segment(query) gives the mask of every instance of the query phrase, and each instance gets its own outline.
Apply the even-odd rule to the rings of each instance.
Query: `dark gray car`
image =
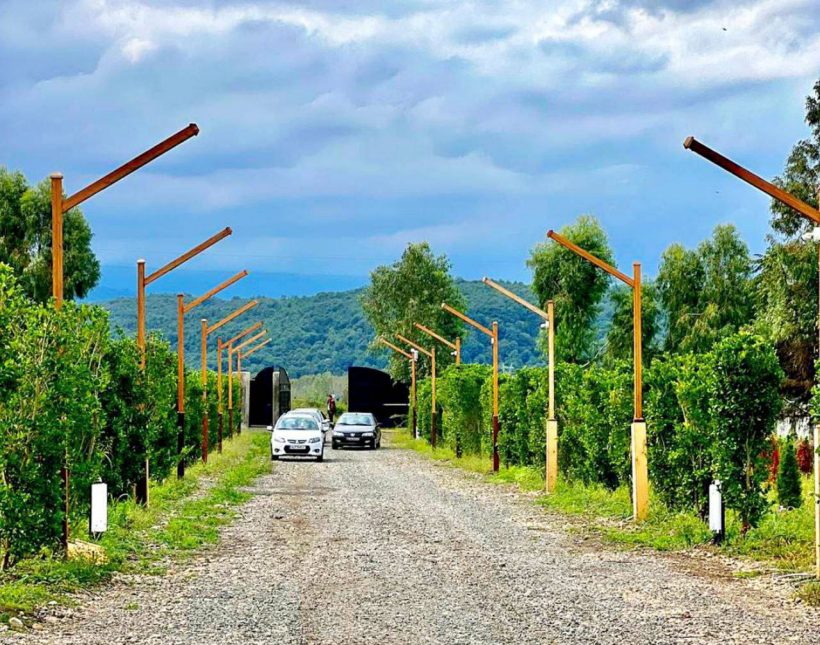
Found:
[[[346,412],[340,416],[332,432],[332,446],[335,450],[345,446],[364,446],[373,449],[380,447],[381,433],[379,425],[371,413],[359,412]]]

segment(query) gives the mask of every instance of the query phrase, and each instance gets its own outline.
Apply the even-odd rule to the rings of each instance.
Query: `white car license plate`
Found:
[[[348,440],[353,441],[357,441],[361,438],[357,436],[350,436],[349,435]]]

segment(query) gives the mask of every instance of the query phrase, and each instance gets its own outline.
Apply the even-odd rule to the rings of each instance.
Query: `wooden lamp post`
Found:
[[[625,283],[633,290],[633,337],[634,381],[634,414],[631,430],[632,492],[633,514],[636,521],[641,521],[647,518],[649,504],[648,485],[648,470],[646,444],[646,426],[642,410],[642,349],[641,306],[641,270],[640,263],[633,263],[633,277],[628,276],[575,244],[561,235],[550,230],[548,236],[561,245]]]
[[[808,240],[820,243],[820,210],[816,209],[784,190],[767,181],[690,136],[684,142],[684,148],[692,151],[796,211],[814,223],[815,230],[803,237]],[[820,580],[820,452],[820,425],[815,425],[813,431],[814,453],[813,457],[814,467],[815,529],[815,577]],[[818,292],[818,332],[820,335],[820,293]],[[818,246],[818,268],[820,272],[820,246]],[[820,204],[820,186],[818,186],[818,204]]]
[[[63,301],[63,215],[67,212],[101,191],[199,133],[198,125],[192,123],[185,128],[69,197],[63,199],[63,174],[54,172],[50,177],[51,181],[52,223],[52,290],[56,308],[60,308]]]
[[[137,259],[137,342],[141,355],[141,368],[145,368],[145,288],[155,281],[212,246],[226,237],[232,235],[231,227],[227,227],[221,231],[155,271],[149,275],[145,276],[145,259]]]
[[[63,198],[63,174],[58,172],[50,174],[52,230],[52,293],[57,311],[61,309],[64,297],[63,218],[65,213],[173,148],[199,133],[198,125],[192,123],[185,128],[96,181],[70,196]],[[60,472],[64,487],[65,516],[62,523],[62,545],[67,555],[70,528],[69,523],[69,486],[70,476],[69,467],[66,463]]]
[[[248,275],[247,271],[243,270],[187,304],[184,301],[184,294],[177,294],[177,331],[178,341],[177,346],[178,363],[177,420],[178,434],[177,443],[178,455],[177,474],[178,478],[184,478],[185,468],[183,456],[185,441],[185,427],[184,423],[185,413],[185,390],[184,341],[184,320],[185,314],[244,277]]]
[[[264,329],[251,337],[243,341],[235,347],[229,346],[228,351],[229,377],[229,417],[232,417],[232,395],[230,391],[232,388],[232,370],[233,356],[236,355],[236,372],[241,376],[241,359],[242,357],[241,350],[252,343],[264,337],[269,332]],[[240,432],[242,424],[240,420]]]
[[[238,308],[217,322],[208,327],[207,319],[201,319],[202,332],[201,343],[201,373],[203,392],[202,396],[203,404],[202,443],[202,463],[207,463],[209,432],[209,420],[207,404],[208,396],[207,367],[207,339],[209,335],[229,322],[258,305],[258,301],[253,300]],[[218,414],[218,449],[221,453],[223,426],[223,419],[220,406]],[[219,380],[221,386],[221,378]]]
[[[500,465],[498,446],[499,424],[499,372],[498,339],[498,323],[493,321],[491,330],[445,303],[441,303],[441,308],[489,337],[492,345],[493,387],[493,407],[492,430],[492,464],[493,472],[498,472]]]
[[[232,373],[232,364],[231,355],[233,343],[239,340],[262,326],[262,322],[258,321],[227,341],[223,342],[218,338],[218,350],[217,361],[218,365],[219,395],[219,402],[220,414],[222,409],[221,374],[222,376],[222,351],[227,349],[228,361],[228,418],[230,431],[233,433],[234,424],[233,421],[233,403],[232,388],[233,384]]]
[[[557,483],[558,467],[558,424],[555,414],[555,405],[554,370],[555,366],[554,343],[555,334],[554,313],[554,304],[552,300],[547,300],[547,310],[544,311],[489,278],[483,277],[483,283],[526,308],[542,318],[548,332],[548,394],[547,415],[545,432],[546,436],[545,475],[545,486],[547,494],[553,492]]]
[[[415,364],[417,360],[417,355],[406,351],[380,336],[377,340],[381,343],[409,360],[411,369],[411,381],[410,398],[408,407],[412,410],[413,425],[416,425],[416,368]],[[411,428],[411,433],[415,435],[414,430]]]
[[[434,346],[429,350],[421,346],[397,333],[395,337],[415,350],[431,358],[431,446],[435,449],[437,441],[437,409],[436,405],[437,401],[436,396],[436,350]],[[416,412],[415,398],[416,394],[415,387],[415,360],[412,364],[414,408],[414,425],[416,424],[416,420],[415,416]]]
[[[457,336],[454,342],[448,340],[425,326],[418,323],[414,323],[415,327],[427,335],[443,344],[447,347],[453,350],[453,354],[455,357],[455,365],[461,365],[461,338]]]

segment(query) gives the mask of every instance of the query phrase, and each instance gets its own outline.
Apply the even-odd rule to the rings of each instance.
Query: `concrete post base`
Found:
[[[556,486],[558,473],[558,422],[554,419],[546,421],[546,469],[545,482],[546,492],[550,493],[554,492]]]
[[[646,423],[642,420],[634,420],[631,427],[632,486],[633,513],[635,521],[644,521],[648,515],[649,503],[648,472],[646,434]]]

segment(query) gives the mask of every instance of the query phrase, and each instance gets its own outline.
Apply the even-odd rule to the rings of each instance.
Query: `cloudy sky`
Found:
[[[793,143],[808,133],[803,121],[804,99],[820,75],[820,13],[816,0],[687,1],[683,0],[551,0],[547,2],[508,0],[310,0],[303,2],[160,0],[0,0],[0,163],[38,180],[57,169],[65,174],[66,191],[73,191],[191,122],[199,123],[201,135],[83,205],[95,233],[94,248],[105,267],[129,266],[141,255],[154,267],[228,224],[236,232],[191,268],[364,276],[377,264],[393,261],[409,241],[427,240],[451,257],[457,275],[529,279],[524,259],[549,228],[558,228],[582,213],[594,213],[606,227],[620,264],[641,260],[651,274],[664,247],[677,240],[694,246],[719,222],[735,221],[754,250],[761,250],[768,223],[766,198],[682,148],[682,139],[691,134],[767,177],[778,173]]]

